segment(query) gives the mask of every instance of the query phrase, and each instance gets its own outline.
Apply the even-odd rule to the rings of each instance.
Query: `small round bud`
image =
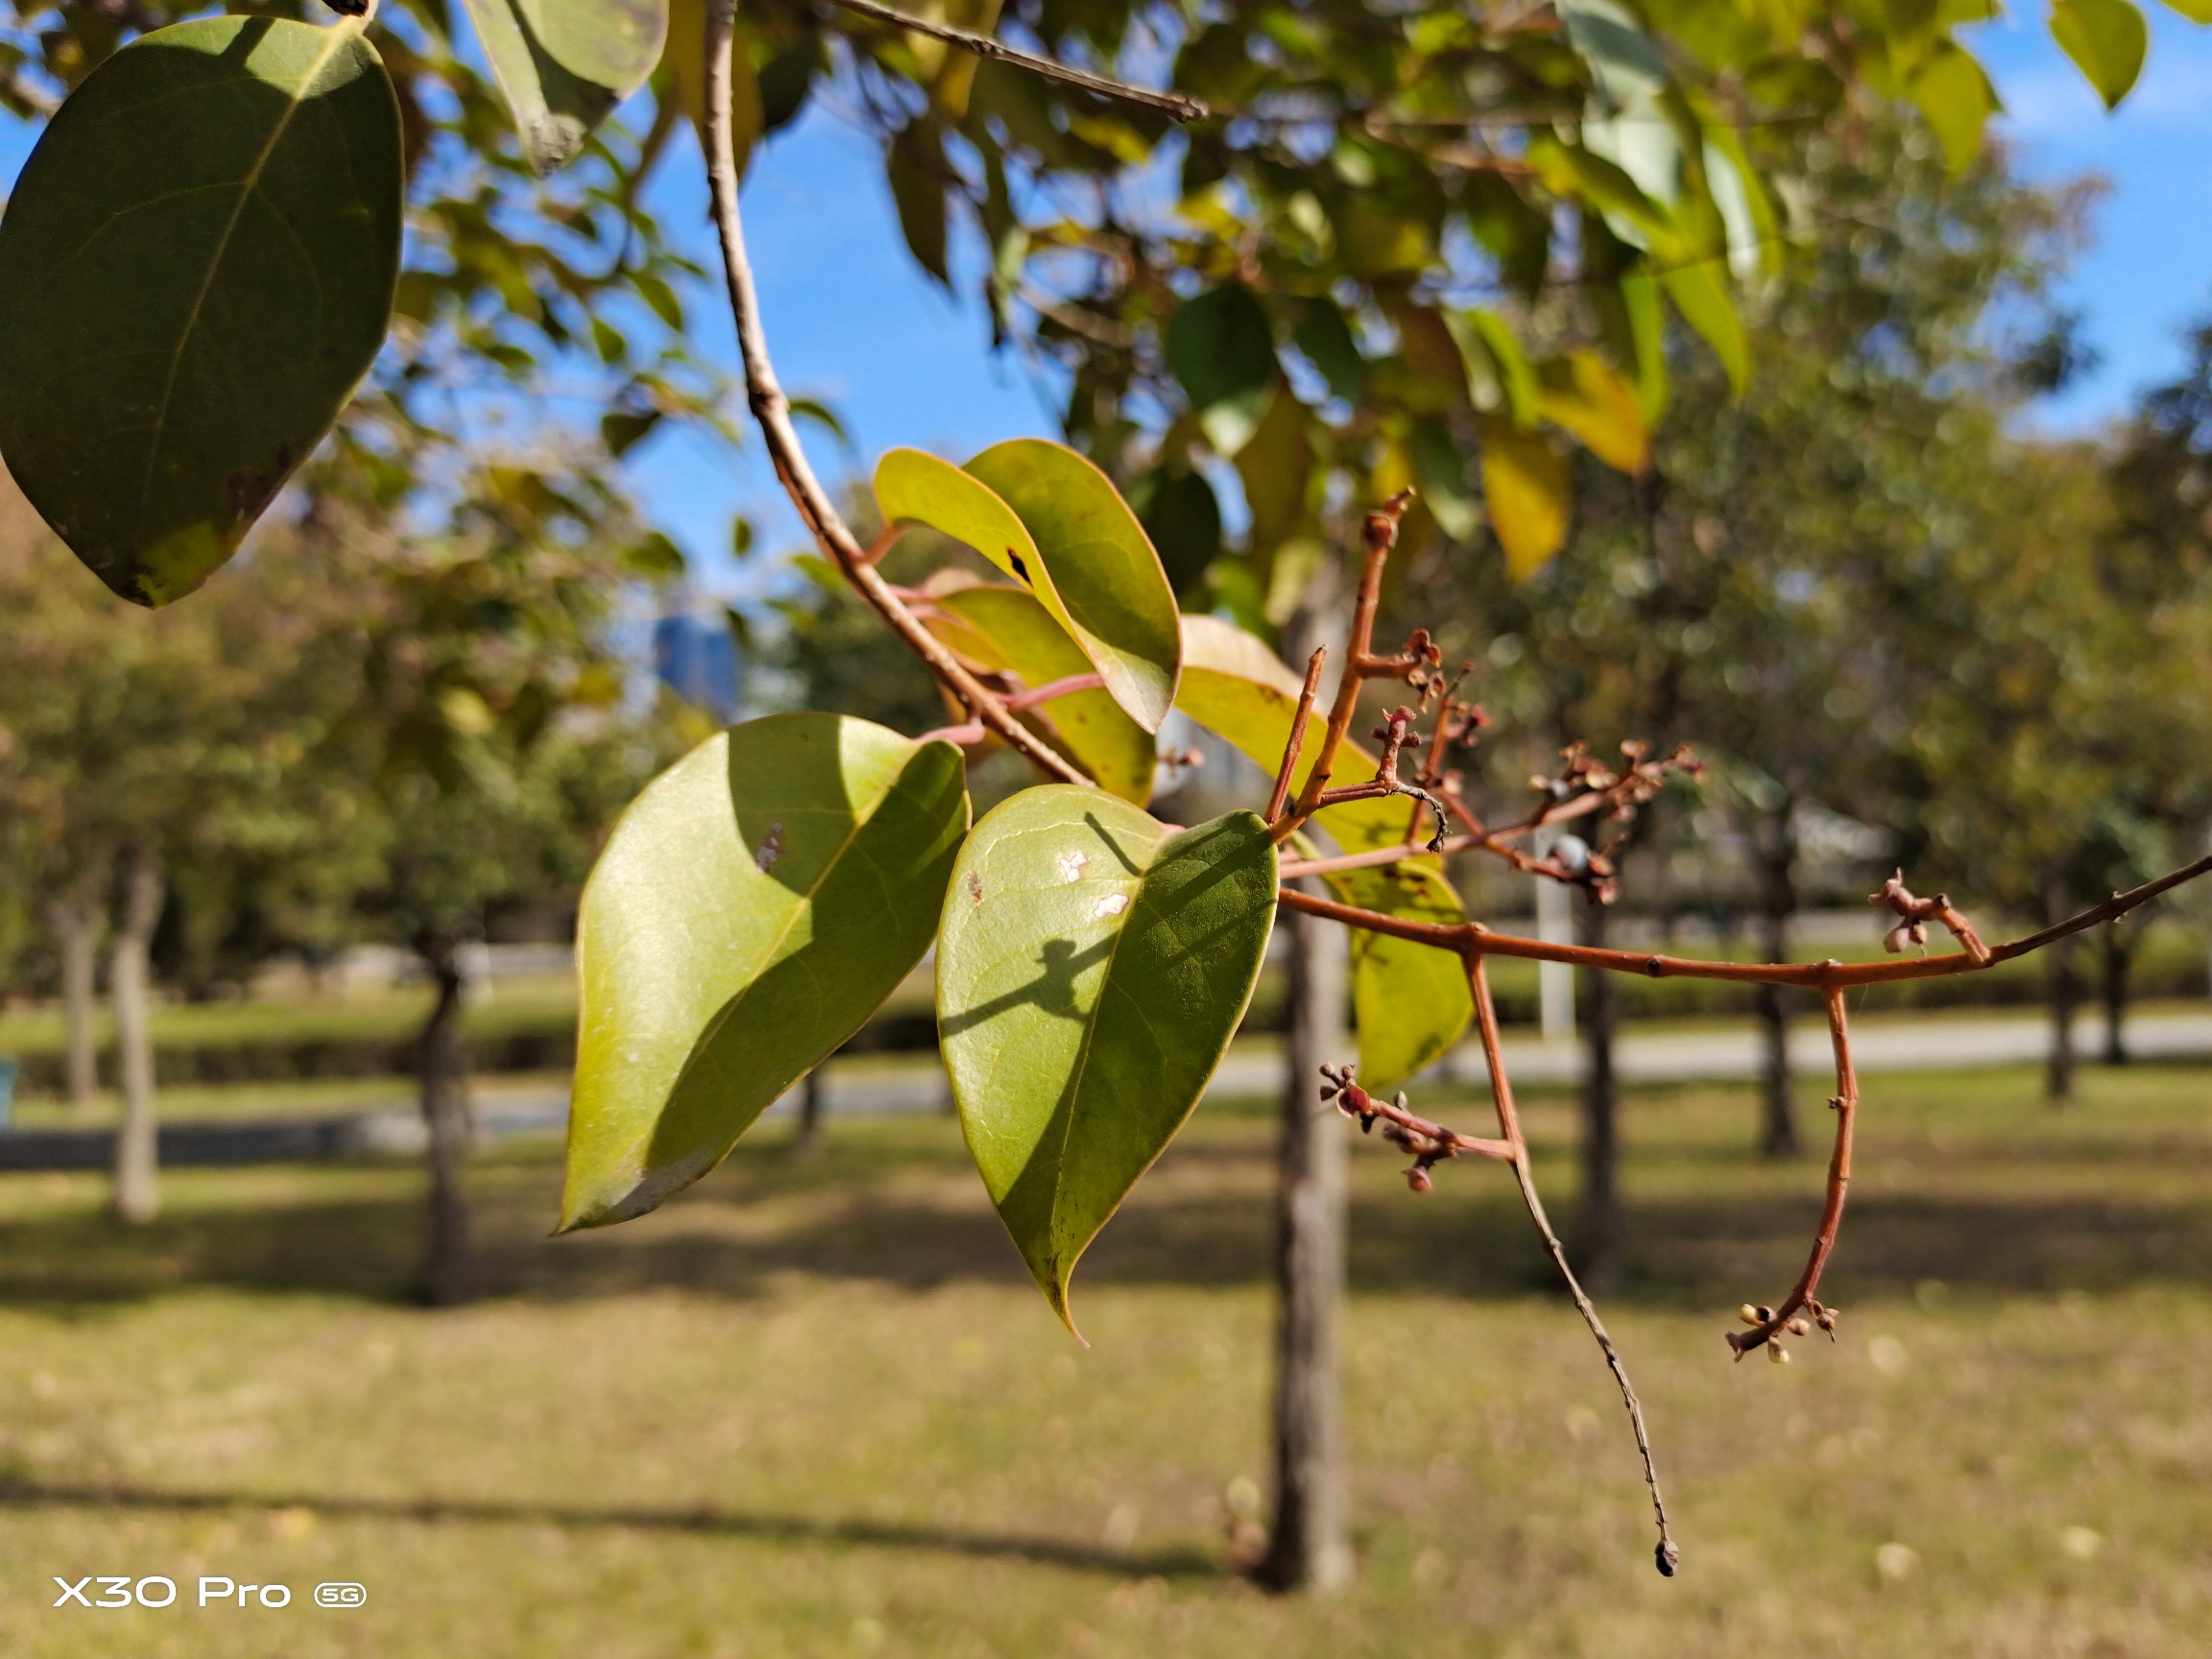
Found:
[[[1822,1330],[1831,1333],[1835,1331],[1839,1316],[1834,1309],[1822,1308],[1816,1316],[1816,1321]]]
[[[1812,1328],[1809,1323],[1803,1316],[1794,1316],[1787,1322],[1785,1329],[1792,1335],[1807,1335]]]
[[[1760,1310],[1747,1303],[1741,1306],[1739,1312],[1740,1319],[1745,1326],[1755,1326],[1761,1322]]]
[[[1564,834],[1558,837],[1554,845],[1553,854],[1559,864],[1571,874],[1581,875],[1591,866],[1591,849],[1579,836]]]
[[[1912,929],[1910,925],[1901,924],[1885,934],[1883,943],[1885,950],[1889,953],[1901,953],[1911,942]]]
[[[1771,1342],[1767,1346],[1769,1362],[1776,1365],[1785,1365],[1791,1362],[1791,1355],[1777,1342]]]
[[[1432,1183],[1427,1168],[1417,1165],[1405,1171],[1409,1187],[1414,1192],[1426,1192],[1431,1190]]]

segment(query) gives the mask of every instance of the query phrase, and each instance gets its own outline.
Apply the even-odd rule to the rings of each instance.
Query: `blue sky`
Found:
[[[826,440],[818,460],[826,474],[863,470],[884,447],[909,444],[962,455],[1004,436],[1052,432],[1051,395],[1016,357],[990,353],[988,325],[969,279],[956,300],[920,274],[905,252],[872,144],[818,108],[757,156],[743,197],[766,322],[786,387],[832,402],[849,423],[854,453],[842,457]],[[1975,43],[1995,76],[2008,110],[2001,122],[2029,175],[2047,180],[2100,173],[2111,185],[2093,221],[2094,240],[2065,285],[2065,301],[2084,313],[2087,338],[2103,356],[2098,369],[2036,413],[2052,429],[2081,430],[2124,409],[2135,392],[2179,367],[2178,329],[2212,304],[2212,36],[2153,5],[2153,44],[2144,78],[2121,110],[2109,116],[2050,40],[2038,11],[1978,29]],[[753,517],[768,548],[789,547],[800,533],[755,445],[736,458],[700,439],[677,435],[652,440],[629,469],[649,515],[681,541],[711,586],[745,590],[725,553],[733,514]],[[703,263],[713,262],[696,152],[684,149],[656,182],[657,204]],[[703,347],[726,361],[734,361],[726,317],[703,303]],[[23,131],[0,128],[0,180],[12,179],[28,147]]]

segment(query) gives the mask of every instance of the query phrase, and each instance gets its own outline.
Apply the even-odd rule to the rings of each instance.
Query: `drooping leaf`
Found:
[[[1368,366],[1340,309],[1331,300],[1318,299],[1308,301],[1293,331],[1293,342],[1324,378],[1332,395],[1357,407],[1365,396]]]
[[[969,814],[961,753],[950,743],[917,743],[860,719],[804,711],[749,722],[711,738],[653,782],[621,818],[587,886],[579,922],[580,1031],[562,1228],[609,1224],[646,1213],[714,1166],[765,1107],[851,1037],[926,951]]]
[[[1471,401],[1478,410],[1503,415],[1517,425],[1527,427],[1536,420],[1536,377],[1516,335],[1504,320],[1489,310],[1475,308],[1448,313],[1447,323],[1464,359]]]
[[[926,116],[910,123],[894,135],[886,156],[887,176],[904,239],[917,263],[941,284],[949,287],[948,230],[945,192],[949,171],[936,120]]]
[[[1308,487],[1313,465],[1313,448],[1308,430],[1308,412],[1286,382],[1275,387],[1259,425],[1235,461],[1249,513],[1249,548],[1255,558],[1264,564],[1279,545],[1298,529],[1306,515]]]
[[[1954,177],[1962,174],[1980,153],[1987,120],[2001,107],[1986,73],[1971,54],[1948,39],[1936,41],[1908,86],[1911,97],[1923,112],[1944,152],[1948,170]]]
[[[1272,927],[1277,893],[1276,852],[1260,818],[1243,811],[1179,832],[1094,790],[1054,785],[1022,791],[986,816],[962,851],[947,899],[936,961],[939,1035],[968,1144],[1007,1229],[1053,1308],[1069,1325],[1068,1282],[1081,1254],[1194,1108],[1248,1006]]]
[[[925,619],[933,633],[976,666],[1013,674],[1031,689],[1090,671],[1091,665],[1074,642],[1034,597],[1010,587],[977,584],[936,592]],[[1024,715],[1104,789],[1140,806],[1149,800],[1156,769],[1156,743],[1102,689],[1061,696]]]
[[[1131,501],[1179,600],[1195,589],[1222,549],[1222,521],[1218,499],[1207,476],[1178,458],[1169,458],[1138,480],[1131,490]]]
[[[1360,1081],[1370,1091],[1387,1094],[1450,1049],[1463,1033],[1474,1012],[1464,966],[1454,952],[1355,928],[1351,933],[1350,952]],[[1458,897],[1432,861],[1423,858],[1386,867],[1331,873],[1322,878],[1339,902],[1404,919],[1446,926],[1462,926],[1468,919]]]
[[[1229,282],[1181,303],[1169,321],[1165,341],[1165,357],[1210,443],[1223,456],[1233,458],[1253,436],[1277,366],[1271,325],[1259,298],[1241,283]]]
[[[526,157],[540,175],[549,174],[575,157],[598,124],[648,79],[662,57],[669,22],[668,0],[467,0],[467,8],[488,61],[516,119]]]
[[[668,88],[691,121],[703,143],[706,130],[706,66],[705,50],[706,0],[667,0],[667,30],[662,60]],[[735,175],[742,179],[765,125],[761,89],[745,41],[740,35],[732,53],[732,138]]]
[[[1258,637],[1212,615],[1183,617],[1184,672],[1176,707],[1192,720],[1239,750],[1271,779],[1279,767],[1301,689],[1301,680]],[[1348,803],[1324,808],[1312,821],[1348,853],[1403,842],[1411,802],[1401,798]],[[1374,776],[1376,757],[1349,741],[1341,748],[1332,775],[1337,783],[1363,781]],[[1325,705],[1311,714],[1292,788],[1304,787],[1318,756],[1326,721]]]
[[[1743,393],[1749,378],[1749,349],[1746,334],[1728,288],[1725,262],[1716,257],[1667,268],[1659,276],[1659,282],[1684,319],[1713,349],[1738,397]]]
[[[2053,0],[2050,17],[2051,34],[2084,75],[2109,110],[2124,99],[2139,76],[2148,49],[2148,27],[2142,12],[2128,0]]]
[[[233,15],[191,22],[149,34],[109,58],[70,98],[40,137],[0,224],[0,449],[19,486],[66,543],[120,596],[154,607],[189,593],[225,562],[289,475],[315,448],[375,357],[391,316],[403,220],[399,109],[381,62],[351,21],[327,28]]]
[[[919,450],[894,449],[881,458],[874,484],[885,519],[924,524],[964,541],[1022,586],[1068,634],[1101,676],[1108,691],[1142,729],[1155,733],[1172,703],[1179,649],[1175,599],[1160,562],[1135,515],[1097,468],[1072,451],[1042,441],[1017,440],[987,450],[962,469]]]
[[[1479,467],[1489,518],[1505,555],[1508,571],[1515,579],[1525,579],[1542,567],[1565,542],[1571,503],[1571,482],[1565,461],[1541,434],[1518,430],[1503,420],[1486,419],[1481,422]]]
[[[1649,461],[1649,434],[1634,390],[1598,354],[1584,348],[1541,362],[1535,373],[1538,383],[1537,409],[1543,417],[1576,437],[1598,459],[1623,472],[1640,475]]]
[[[1179,669],[1180,640],[1178,610],[1166,571],[1132,510],[1098,466],[1063,445],[1022,438],[995,445],[971,459],[965,469],[1003,499],[1027,526],[1049,569],[1079,643],[1099,670],[1116,701],[1147,732],[1156,732],[1172,705]]]

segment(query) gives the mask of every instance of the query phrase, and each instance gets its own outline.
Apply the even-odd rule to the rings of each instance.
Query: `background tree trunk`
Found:
[[[473,1246],[466,1188],[466,1169],[471,1137],[466,1048],[462,1029],[463,980],[455,943],[438,939],[418,946],[436,985],[436,1002],[422,1037],[421,1068],[421,1107],[428,1133],[430,1238],[421,1296],[431,1307],[456,1307],[475,1299],[481,1288]]]
[[[2125,1041],[2124,1023],[2128,989],[2128,976],[2133,951],[2121,933],[2120,923],[2109,923],[2103,930],[2102,988],[2105,1018],[2104,1064],[2118,1066],[2128,1064],[2129,1057]]]
[[[134,1225],[152,1221],[158,1214],[157,1120],[148,1003],[151,943],[164,903],[165,886],[159,859],[142,852],[132,856],[128,869],[121,922],[114,938],[109,964],[123,1113],[116,1138],[112,1205],[116,1218]]]
[[[1618,1188],[1618,1088],[1613,1050],[1617,1020],[1610,974],[1582,968],[1579,1016],[1584,1040],[1586,1063],[1581,1094],[1583,1186],[1575,1249],[1579,1276],[1593,1295],[1616,1288],[1622,1273],[1624,1225]],[[1575,905],[1581,943],[1598,948],[1605,947],[1607,907],[1582,901]]]
[[[94,883],[80,883],[51,901],[45,908],[45,918],[60,956],[66,1029],[66,1080],[70,1104],[81,1111],[91,1106],[97,1097],[98,1086],[96,1034],[94,1030],[97,955],[103,909]]]
[[[822,1067],[817,1066],[803,1081],[794,1146],[802,1154],[812,1155],[820,1151],[822,1124],[826,1107],[822,1083]]]
[[[2073,1020],[2080,990],[2074,960],[2076,940],[2071,937],[2056,942],[2046,950],[2046,983],[2051,1029],[2045,1086],[2045,1098],[2056,1103],[2073,1096],[2076,1056],[2073,1035]],[[2061,885],[2054,881],[2047,890],[2047,912],[2054,923],[2068,913],[2067,894]]]
[[[1780,987],[1767,985],[1759,987],[1758,1013],[1762,1043],[1762,1112],[1759,1147],[1764,1156],[1777,1159],[1796,1156],[1801,1146],[1794,1115],[1788,1049],[1789,1019],[1785,995]],[[1790,924],[1799,903],[1793,878],[1797,848],[1793,818],[1793,800],[1786,798],[1779,809],[1768,815],[1756,838],[1761,877],[1761,958],[1770,962],[1788,961]]]
[[[1277,1589],[1334,1590],[1353,1577],[1339,1402],[1338,1323],[1344,1272],[1346,1140],[1336,1115],[1320,1098],[1318,1066],[1344,1058],[1346,942],[1340,927],[1315,918],[1286,914],[1290,975],[1290,1023],[1278,1204],[1279,1296],[1275,1417],[1275,1505],[1268,1550],[1259,1574]]]

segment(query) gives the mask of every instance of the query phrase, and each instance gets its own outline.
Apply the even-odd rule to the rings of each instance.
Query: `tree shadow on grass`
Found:
[[[477,1172],[477,1217],[493,1295],[552,1303],[671,1289],[746,1301],[804,1276],[922,1291],[971,1282],[1026,1287],[1029,1279],[973,1176],[951,1159],[809,1167],[762,1155],[711,1178],[652,1216],[613,1229],[552,1240],[544,1235],[558,1178],[550,1164],[507,1161]],[[0,1222],[0,1304],[68,1315],[197,1286],[403,1303],[411,1295],[422,1249],[423,1213],[415,1173],[396,1168],[341,1199],[318,1200],[297,1180],[255,1202],[249,1188],[176,1209],[151,1228],[123,1231],[89,1210]],[[2167,1197],[2124,1197],[2092,1169],[2103,1191],[1861,1193],[1853,1198],[1828,1285],[1837,1303],[1905,1293],[1926,1279],[2015,1293],[2114,1289],[2141,1284],[2212,1285],[2212,1207]],[[1241,1144],[1204,1142],[1169,1150],[1077,1270],[1083,1287],[1257,1288],[1272,1283],[1273,1162],[1264,1136]],[[1777,1296],[1801,1267],[1818,1205],[1819,1172],[1809,1165],[1695,1192],[1629,1193],[1629,1274],[1616,1304],[1707,1310]],[[1439,1293],[1483,1300],[1550,1291],[1555,1282],[1507,1180],[1486,1165],[1450,1167],[1430,1195],[1409,1194],[1362,1159],[1351,1221],[1349,1282],[1358,1294]]]
[[[927,1551],[972,1558],[998,1558],[1130,1577],[1221,1577],[1224,1565],[1192,1547],[1123,1552],[1067,1540],[1000,1533],[976,1533],[894,1522],[756,1514],[704,1506],[691,1509],[582,1505],[498,1500],[376,1499],[300,1492],[282,1493],[168,1490],[0,1479],[0,1508],[22,1510],[63,1508],[177,1515],[301,1507],[326,1519],[464,1525],[522,1525],[637,1530],[798,1545],[825,1545]]]

